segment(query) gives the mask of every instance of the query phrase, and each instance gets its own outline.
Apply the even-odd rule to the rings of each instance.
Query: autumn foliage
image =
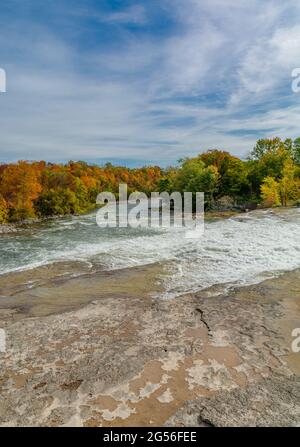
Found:
[[[148,167],[136,169],[130,169],[122,167],[115,167],[109,164],[102,167],[91,165],[81,161],[77,162],[70,161],[67,165],[39,162],[33,162],[20,161],[16,164],[0,165],[0,223],[11,221],[18,221],[30,218],[72,214],[80,214],[88,211],[95,207],[96,199],[98,193],[105,190],[118,193],[119,183],[127,183],[129,192],[140,190],[148,192],[158,189],[158,182],[162,176],[162,170],[158,167]]]
[[[153,191],[178,191],[205,192],[207,209],[215,209],[219,206],[242,206],[248,203],[270,207],[294,205],[300,203],[300,139],[293,141],[289,139],[283,141],[278,138],[259,140],[247,160],[242,160],[225,151],[211,150],[192,158],[181,159],[177,167],[171,167],[164,170],[157,166],[151,166],[133,169],[113,165],[109,163],[102,167],[81,161],[64,164],[47,163],[43,161],[37,162],[20,161],[16,163],[0,165],[0,223],[20,221],[30,218],[84,213],[94,209],[98,192],[109,191],[118,194],[120,183],[127,183],[128,192],[141,191],[149,195]]]

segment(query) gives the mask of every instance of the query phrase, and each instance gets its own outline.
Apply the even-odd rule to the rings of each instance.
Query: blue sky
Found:
[[[109,161],[135,165],[153,163],[167,165],[184,156],[191,156],[211,148],[220,148],[245,158],[257,138],[268,136],[299,137],[300,95],[291,91],[291,71],[300,65],[300,2],[296,0],[247,0],[59,0],[8,0],[1,5],[0,18],[0,67],[5,69],[7,74],[7,93],[0,95],[0,161],[25,159]]]

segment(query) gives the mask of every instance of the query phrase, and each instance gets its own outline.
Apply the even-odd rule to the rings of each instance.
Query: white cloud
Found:
[[[290,76],[292,69],[299,65],[300,61],[300,25],[276,29],[268,38],[257,40],[253,46],[247,52],[241,62],[238,71],[239,89],[232,95],[232,103],[236,104],[251,97],[251,101],[262,101],[266,95],[276,95],[276,89],[284,82],[289,89],[291,82]]]
[[[257,136],[252,133],[297,137],[299,132],[300,95],[293,95],[291,91],[291,69],[300,65],[300,28],[296,21],[300,18],[299,5],[293,0],[283,3],[273,0],[267,2],[222,0],[185,0],[163,0],[164,13],[174,21],[171,32],[162,36],[124,33],[119,45],[106,48],[94,46],[82,52],[71,42],[63,39],[45,27],[35,24],[26,24],[27,33],[21,36],[9,24],[0,31],[6,37],[7,47],[1,49],[8,77],[8,93],[0,97],[0,119],[1,131],[0,158],[61,159],[73,158],[90,159],[111,157],[166,160],[173,161],[184,155],[191,155],[208,148],[219,147],[244,156],[253,145]],[[129,23],[144,24],[150,20],[146,8],[138,5],[119,12],[97,15],[97,20],[120,25]],[[280,102],[281,89],[286,86],[285,103]],[[287,15],[287,8],[293,8],[292,17]]]

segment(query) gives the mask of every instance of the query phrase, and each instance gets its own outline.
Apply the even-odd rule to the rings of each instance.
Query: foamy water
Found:
[[[168,297],[187,292],[200,290],[217,284],[244,285],[256,282],[284,271],[292,270],[300,267],[300,209],[278,211],[258,211],[212,222],[206,223],[204,236],[200,239],[185,239],[183,229],[156,230],[152,229],[100,229],[95,222],[95,215],[59,220],[37,226],[17,235],[1,236],[0,241],[0,273],[32,268],[59,261],[71,261],[80,260],[105,269],[117,269],[160,262],[162,267],[162,295]]]

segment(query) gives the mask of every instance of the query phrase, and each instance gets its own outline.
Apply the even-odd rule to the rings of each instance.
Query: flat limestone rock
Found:
[[[186,404],[173,416],[166,422],[165,426],[191,426],[195,427],[204,426],[228,427],[232,426],[239,427],[276,427],[299,426],[300,416],[300,377],[294,376],[289,378],[282,376],[275,376],[254,384],[250,385],[230,391],[219,392],[210,398],[200,398]]]
[[[292,272],[250,287],[239,288],[214,297],[209,290],[168,300],[153,298],[149,292],[155,285],[158,269],[155,265],[146,268],[112,272],[108,275],[93,274],[57,282],[51,280],[39,283],[29,291],[14,284],[14,291],[0,310],[0,326],[6,329],[7,351],[0,354],[0,426],[155,426],[174,425],[178,426],[281,425],[295,426],[300,424],[299,401],[300,354],[291,351],[292,329],[300,326],[300,272]],[[68,304],[61,309],[59,297],[68,297]]]

